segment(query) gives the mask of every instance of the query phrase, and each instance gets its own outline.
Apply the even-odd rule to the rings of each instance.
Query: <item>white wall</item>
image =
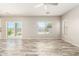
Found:
[[[1,29],[1,18],[0,20],[0,31]],[[1,31],[0,33],[0,40],[1,38]]]
[[[18,20],[23,22],[23,39],[31,39],[29,38],[34,39],[45,39],[43,38],[48,39],[60,39],[60,17],[56,17],[48,16],[45,17],[41,16],[35,17],[31,16],[33,17],[27,16],[29,17],[4,17],[0,18],[2,19],[2,29],[3,27],[2,34],[2,39],[6,39],[6,22],[9,21],[17,21],[15,20],[19,21]],[[53,26],[51,34],[43,35],[41,35],[37,34],[37,22],[39,21],[48,21],[52,22],[52,26]]]
[[[79,46],[79,6],[73,9],[69,12],[62,16],[62,36],[63,40],[64,40],[68,42],[69,42],[74,45]]]

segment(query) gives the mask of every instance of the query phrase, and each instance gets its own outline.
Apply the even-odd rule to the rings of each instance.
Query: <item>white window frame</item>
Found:
[[[47,32],[40,32],[39,30],[38,23],[42,22],[46,23],[44,22],[49,23],[51,23],[51,27],[52,26],[52,22],[48,21],[38,21],[37,24],[37,29],[38,27],[37,31],[38,29],[38,34],[50,34],[52,30],[52,27],[51,30]]]
[[[8,32],[7,28],[8,29],[7,25],[8,27],[8,22],[13,22],[14,24],[14,27],[15,25],[16,22],[21,22],[22,23],[22,21],[7,21],[6,24],[6,38],[8,39],[9,38],[8,35],[7,30]],[[20,37],[13,35],[15,36],[11,38],[15,39],[13,38],[19,38],[19,39],[23,37],[21,34],[21,37]],[[21,32],[23,32],[22,28],[22,24],[21,26]],[[15,27],[14,28],[14,32],[15,31]],[[13,33],[15,34],[15,32]]]

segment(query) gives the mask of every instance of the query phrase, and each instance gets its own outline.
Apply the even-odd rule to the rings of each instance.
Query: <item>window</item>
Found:
[[[46,22],[40,21],[42,22],[38,22],[38,34],[49,34],[51,32],[52,28],[52,23],[50,22]]]
[[[7,31],[8,37],[11,37],[15,35],[14,32],[14,23],[12,22],[8,22],[7,27]]]
[[[7,23],[7,32],[8,38],[15,37],[21,37],[22,35],[22,22],[16,21],[18,22],[14,22],[10,21]]]
[[[16,22],[15,25],[15,36],[21,36],[22,32],[21,33],[22,27],[22,26],[21,22]]]

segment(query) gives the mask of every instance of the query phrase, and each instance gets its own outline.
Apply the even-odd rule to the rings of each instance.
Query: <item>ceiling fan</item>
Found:
[[[35,6],[36,8],[49,5],[56,6],[59,4],[57,3],[41,3]]]
[[[50,12],[48,12],[48,5],[51,6],[57,6],[59,4],[57,3],[41,3],[35,6],[35,8],[45,7],[44,8],[44,9],[46,12],[46,14],[50,14]]]

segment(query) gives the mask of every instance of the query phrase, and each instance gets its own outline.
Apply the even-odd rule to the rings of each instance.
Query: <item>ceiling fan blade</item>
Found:
[[[48,5],[58,5],[58,3],[45,3]]]
[[[35,8],[38,8],[44,5],[43,3],[36,5]]]

